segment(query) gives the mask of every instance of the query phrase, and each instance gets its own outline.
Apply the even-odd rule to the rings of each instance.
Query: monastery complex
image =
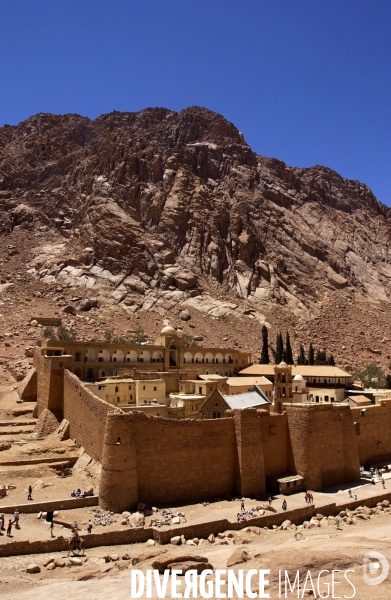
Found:
[[[228,348],[186,347],[184,339],[171,326],[165,326],[153,344],[123,344],[71,341],[43,341],[34,351],[34,368],[19,390],[22,400],[36,400],[36,416],[43,420],[50,413],[68,437],[75,440],[101,467],[99,502],[104,509],[116,512],[132,509],[140,502],[158,505],[232,495],[255,497],[268,492],[290,493],[302,490],[320,491],[328,486],[358,481],[360,477],[360,465],[374,464],[391,459],[391,399],[383,395],[368,394],[354,383],[352,375],[337,367],[272,365],[252,364],[251,354]]]

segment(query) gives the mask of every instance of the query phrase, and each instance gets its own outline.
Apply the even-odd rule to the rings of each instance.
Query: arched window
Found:
[[[136,363],[138,361],[138,357],[136,351],[132,350],[133,351],[129,351],[126,356],[126,362]]]
[[[177,349],[175,345],[171,345],[169,351],[169,363],[170,367],[176,367],[178,362],[178,354]]]
[[[75,361],[79,362],[80,360],[80,354],[81,353],[77,352],[75,354]]]
[[[86,380],[90,382],[95,382],[95,370],[92,368],[88,368],[86,372]]]

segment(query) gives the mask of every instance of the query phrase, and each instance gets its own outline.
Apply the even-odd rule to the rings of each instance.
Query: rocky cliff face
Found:
[[[49,289],[66,290],[77,288],[79,296],[94,295],[104,305],[114,305],[133,315],[155,310],[162,314],[184,308],[216,318],[238,315],[250,318],[258,326],[265,322],[277,327],[288,322],[299,330],[331,309],[353,327],[353,307],[388,310],[391,290],[391,211],[379,202],[366,185],[345,179],[327,167],[291,168],[280,161],[259,156],[246,144],[241,133],[221,116],[202,108],[192,107],[177,113],[164,109],[147,109],[138,113],[112,113],[93,120],[75,115],[38,114],[15,127],[7,126],[0,129],[0,231],[4,241],[30,239],[29,254],[25,256],[29,276]]]

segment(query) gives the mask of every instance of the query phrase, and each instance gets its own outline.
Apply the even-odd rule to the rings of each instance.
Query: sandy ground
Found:
[[[21,597],[28,599],[64,599],[70,594],[89,599],[100,598],[119,600],[130,598],[131,569],[149,570],[156,554],[165,554],[177,560],[184,555],[201,555],[207,557],[214,569],[227,569],[227,561],[234,551],[244,548],[248,552],[250,560],[232,567],[236,573],[240,568],[247,572],[251,569],[270,569],[268,590],[271,598],[278,598],[278,586],[279,570],[287,570],[292,581],[299,569],[302,587],[309,570],[315,587],[315,594],[309,597],[318,597],[317,578],[322,568],[327,570],[320,579],[320,592],[326,597],[327,583],[331,584],[332,577],[331,570],[337,570],[334,574],[334,597],[348,596],[365,600],[386,600],[391,597],[391,586],[388,579],[379,585],[370,586],[363,581],[363,557],[370,550],[379,551],[391,562],[391,535],[389,515],[375,515],[368,521],[351,526],[343,526],[342,531],[336,531],[332,524],[320,529],[304,531],[300,539],[291,531],[273,531],[254,528],[234,533],[235,544],[226,545],[208,544],[198,547],[148,546],[144,544],[98,548],[88,550],[82,566],[66,567],[48,571],[43,566],[43,562],[50,555],[24,556],[1,559],[0,572],[2,596]],[[29,575],[23,570],[34,561],[41,566],[41,574]],[[140,562],[132,567],[132,560],[121,560],[126,553],[132,559],[138,558]],[[355,593],[343,575],[348,568],[352,570],[347,576],[355,588]],[[117,554],[120,559],[105,563],[102,557],[110,555],[115,559]],[[257,579],[252,579],[252,591],[257,591]],[[60,553],[56,555],[66,557],[66,553]],[[295,593],[287,597],[298,597]],[[154,592],[152,598],[158,598]]]

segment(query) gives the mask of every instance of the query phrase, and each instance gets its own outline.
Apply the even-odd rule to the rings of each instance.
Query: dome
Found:
[[[293,381],[304,381],[304,378],[299,374],[297,374],[293,379]]]
[[[167,335],[177,335],[177,333],[175,329],[172,326],[168,325],[164,327],[163,328],[159,334],[164,336]]]
[[[278,367],[283,367],[283,368],[287,367],[287,364],[283,361],[280,363],[279,363]]]

